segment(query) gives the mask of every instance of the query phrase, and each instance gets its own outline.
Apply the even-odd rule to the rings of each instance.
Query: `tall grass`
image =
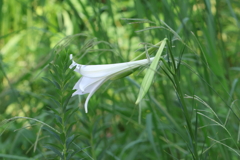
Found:
[[[147,159],[239,159],[239,137],[240,103],[238,99],[240,94],[239,83],[240,37],[238,8],[240,7],[237,1],[211,1],[207,0],[182,2],[174,0],[124,1],[107,0],[103,1],[73,0],[54,0],[50,1],[30,0],[9,1],[5,0],[0,0],[0,67],[0,158],[5,159],[114,159],[118,160]],[[125,62],[130,61],[139,56],[143,58],[155,56],[159,45],[154,45],[165,38],[169,39],[157,67],[154,71],[154,77],[148,92],[138,105],[135,104],[148,65],[140,68],[131,75],[121,79],[106,82],[94,95],[89,102],[88,114],[84,112],[85,95],[68,98],[72,93],[71,89],[80,77],[69,70],[69,54],[73,54],[77,62],[83,64],[105,64]],[[71,82],[65,87],[67,81]]]

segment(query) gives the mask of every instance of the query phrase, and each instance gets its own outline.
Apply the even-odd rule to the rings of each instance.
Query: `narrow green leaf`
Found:
[[[59,136],[58,133],[54,132],[53,130],[46,126],[42,126],[44,127],[42,129],[47,131],[48,132],[54,137],[58,140],[61,141]]]
[[[71,118],[73,114],[77,112],[79,108],[74,108],[76,109],[71,109],[71,111],[66,114],[64,114],[65,123],[68,123],[69,118]]]
[[[45,77],[42,77],[42,79],[48,82],[53,84],[56,88],[60,89],[60,86],[58,82],[54,80],[51,80]]]
[[[67,136],[71,133],[73,125],[77,123],[75,120],[74,122],[70,123],[71,124],[67,127],[66,132],[67,130],[66,135]]]
[[[52,146],[43,146],[48,149],[49,149],[55,153],[56,154],[63,159],[63,156],[59,150]]]
[[[72,96],[72,92],[69,92],[63,99],[63,103],[64,101],[63,106],[63,110],[65,111],[68,104]]]
[[[62,123],[62,119],[59,115],[55,115],[56,121],[61,124]]]
[[[60,139],[62,144],[64,144],[66,139],[66,138],[64,133],[60,133]]]
[[[53,84],[53,83],[49,78],[43,77],[42,76],[43,81],[44,79],[45,81]]]
[[[140,145],[142,143],[147,141],[142,139],[138,139],[129,143],[123,148],[122,149],[119,157],[122,157],[125,152],[126,154],[126,152],[129,148],[138,147],[135,145]]]
[[[67,138],[66,145],[68,149],[69,146],[73,140],[75,136],[74,133],[73,135]]]
[[[53,122],[62,130],[63,128],[62,124],[55,118]]]
[[[153,125],[152,122],[152,114],[148,114],[146,118],[146,131],[148,136],[147,136],[152,146],[154,151],[157,156],[158,158],[159,156],[158,149],[156,148],[156,144],[155,144],[153,135],[152,130]]]
[[[51,146],[55,148],[60,151],[64,150],[63,149],[63,147],[57,143],[46,143],[45,146]]]
[[[145,75],[141,85],[140,91],[137,99],[136,104],[138,104],[143,98],[146,94],[149,89],[151,84],[153,80],[154,74],[157,67],[159,61],[167,40],[167,38],[165,38],[162,42],[153,61],[147,71],[146,75]]]
[[[1,159],[2,158],[5,158],[17,160],[33,160],[33,158],[29,158],[21,156],[18,156],[6,154],[0,154]]]
[[[49,109],[53,111],[56,115],[60,115],[60,114],[57,110],[52,107],[46,107]]]
[[[53,83],[57,89],[61,89],[60,85],[57,81],[53,80]]]
[[[83,150],[81,149],[82,148],[78,149],[72,153],[68,154],[67,159],[68,160],[69,160],[77,153]]]

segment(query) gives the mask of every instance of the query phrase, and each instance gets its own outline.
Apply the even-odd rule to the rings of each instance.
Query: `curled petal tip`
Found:
[[[77,72],[79,70],[80,70],[81,65],[75,62],[72,58],[73,58],[72,54],[70,54],[70,60],[72,60],[72,64],[68,67],[71,69],[76,66],[76,68],[77,69],[73,70]]]
[[[71,53],[70,55],[70,59],[71,61],[73,57]]]
[[[86,102],[84,107],[85,109],[85,113],[88,113],[88,107],[87,109],[88,106],[86,104]]]

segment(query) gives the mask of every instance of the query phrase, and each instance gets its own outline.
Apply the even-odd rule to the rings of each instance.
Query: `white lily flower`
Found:
[[[97,65],[82,65],[77,63],[73,60],[72,59],[72,55],[70,55],[70,59],[72,60],[72,63],[69,68],[72,68],[76,66],[75,71],[81,74],[82,76],[75,85],[73,89],[76,89],[72,96],[77,95],[81,95],[89,93],[84,105],[85,111],[87,114],[88,110],[88,102],[91,97],[102,84],[108,80],[126,72],[130,71],[139,67],[145,65],[154,59],[154,57],[149,59],[145,59],[141,60],[128,62],[122,63],[111,64]]]

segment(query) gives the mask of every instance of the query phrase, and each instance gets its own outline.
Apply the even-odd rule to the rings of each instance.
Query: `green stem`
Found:
[[[160,48],[152,47],[150,48],[146,51],[143,52],[132,60],[130,61],[134,61],[144,59],[146,57],[146,53],[150,53],[149,54],[158,49]],[[159,42],[155,45],[153,46],[161,46],[159,45],[163,42],[161,41]]]
[[[4,124],[17,119],[26,119],[35,121],[40,123],[45,126],[49,127],[49,128],[58,133],[60,133],[60,132],[49,125],[37,119],[28,117],[21,117],[17,116],[6,120],[2,122]]]
[[[185,118],[187,125],[189,133],[191,138],[194,151],[195,157],[197,160],[198,158],[197,148],[195,140],[194,133],[193,129],[191,125],[191,121],[190,116],[187,109],[183,94],[180,84],[179,79],[176,73],[174,75],[174,79],[176,87],[177,92],[180,100],[181,101],[181,105],[185,116]]]
[[[63,130],[62,131],[64,135],[63,149],[63,152],[64,160],[66,160],[67,156],[67,151],[66,138],[66,130],[65,123],[64,114],[63,112],[61,117],[62,119],[62,128]]]
[[[168,43],[168,48],[171,60],[173,64],[174,72],[172,71],[171,70],[165,62],[164,64],[169,72],[170,72],[173,77],[174,81],[173,83],[175,87],[177,93],[180,101],[181,102],[181,106],[184,114],[187,125],[188,130],[192,141],[190,142],[192,146],[194,151],[193,152],[194,159],[198,159],[197,149],[197,145],[196,143],[193,129],[191,125],[191,119],[187,109],[183,94],[180,83],[180,80],[177,73],[178,73],[179,68],[180,67],[175,65],[175,60],[173,54],[171,50],[171,42],[170,44],[168,40],[167,45]]]
[[[195,156],[196,159],[198,159],[197,152],[196,144],[195,139],[193,132],[193,130],[191,124],[191,120],[187,109],[183,95],[179,81],[179,80],[176,74],[175,73],[174,78],[175,82],[178,95],[181,102],[181,105],[185,116],[185,120],[186,120],[189,133],[191,138]]]
[[[67,152],[66,137],[66,131],[65,122],[65,118],[64,113],[65,115],[64,101],[63,102],[64,94],[64,87],[63,83],[62,83],[61,84],[61,104],[62,112],[61,116],[62,122],[61,120],[62,124],[62,131],[64,140],[63,143],[63,154],[64,160],[68,159],[67,158]],[[62,78],[62,82],[63,82],[64,81]]]

